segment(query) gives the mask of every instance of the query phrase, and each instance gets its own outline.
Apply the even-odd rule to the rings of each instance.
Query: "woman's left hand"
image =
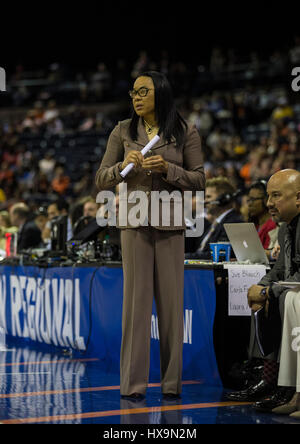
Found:
[[[168,171],[168,162],[164,160],[162,156],[160,155],[155,155],[157,156],[152,156],[148,157],[143,161],[142,166],[143,169],[151,170],[153,172],[167,173]]]

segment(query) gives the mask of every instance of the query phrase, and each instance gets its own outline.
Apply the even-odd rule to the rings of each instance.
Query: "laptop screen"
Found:
[[[254,223],[234,223],[232,224],[224,224],[224,227],[238,262],[245,262],[247,261],[251,263],[270,264],[266,254],[255,227]]]

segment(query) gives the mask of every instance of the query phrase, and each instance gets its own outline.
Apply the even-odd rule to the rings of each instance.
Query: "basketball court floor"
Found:
[[[120,399],[119,375],[110,373],[109,364],[101,362],[97,357],[73,357],[68,351],[55,353],[26,346],[18,347],[7,344],[0,351],[0,423],[5,424],[152,424],[182,424],[186,425],[205,424],[261,424],[300,423],[287,416],[257,413],[249,403],[239,403],[227,402],[224,396],[226,389],[218,387],[209,387],[199,381],[183,381],[182,399],[178,401],[164,401],[162,397],[159,383],[150,383],[144,401],[134,402]]]

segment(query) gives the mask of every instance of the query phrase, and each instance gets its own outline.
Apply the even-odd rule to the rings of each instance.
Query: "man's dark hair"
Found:
[[[251,189],[257,189],[263,192],[264,196],[267,197],[267,182],[263,180],[259,180],[251,184],[249,188],[248,189],[248,193],[249,193]]]
[[[68,202],[64,199],[63,198],[59,198],[50,203],[50,205],[53,204],[55,204],[60,212],[64,209],[65,209],[67,213],[69,210],[69,206]]]
[[[187,128],[187,124],[177,111],[171,86],[168,80],[164,74],[154,71],[147,71],[137,76],[140,77],[144,76],[152,78],[155,90],[155,113],[156,119],[159,129],[159,135],[162,134],[165,139],[170,143],[172,137],[176,138],[176,143],[180,148],[184,143],[185,135]],[[133,109],[132,118],[129,129],[131,138],[136,141],[137,135],[137,128],[139,117]]]

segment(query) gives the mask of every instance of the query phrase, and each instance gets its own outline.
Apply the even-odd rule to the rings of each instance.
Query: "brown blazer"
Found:
[[[181,148],[177,148],[175,138],[169,143],[162,137],[147,154],[146,156],[157,155],[161,155],[169,164],[167,176],[161,173],[152,173],[141,168],[135,169],[128,174],[124,180],[127,184],[127,196],[136,191],[144,191],[149,199],[151,191],[166,191],[170,193],[178,190],[182,196],[182,191],[200,191],[205,189],[205,178],[200,136],[197,130],[194,126],[189,126],[186,135],[184,146]],[[122,121],[113,129],[109,138],[106,150],[99,168],[96,174],[96,184],[99,190],[109,190],[124,181],[120,173],[120,168],[124,159],[130,150],[141,150],[149,141],[141,117],[138,124],[138,135],[137,140],[132,140],[129,133],[130,119]],[[163,226],[161,218],[161,211],[162,201],[160,201],[159,210],[159,223],[155,225],[157,229],[170,230],[174,230],[185,229],[183,213],[183,197],[182,199],[181,213],[182,215],[182,223],[178,224],[174,218],[174,201],[171,199],[170,212],[170,227]],[[149,202],[148,209],[148,217],[149,225],[151,222],[151,206]],[[128,209],[127,214],[133,206],[137,205],[138,201],[135,203],[128,203]],[[122,225],[118,228],[137,228],[127,223],[126,227]],[[124,202],[120,195],[120,205]]]

